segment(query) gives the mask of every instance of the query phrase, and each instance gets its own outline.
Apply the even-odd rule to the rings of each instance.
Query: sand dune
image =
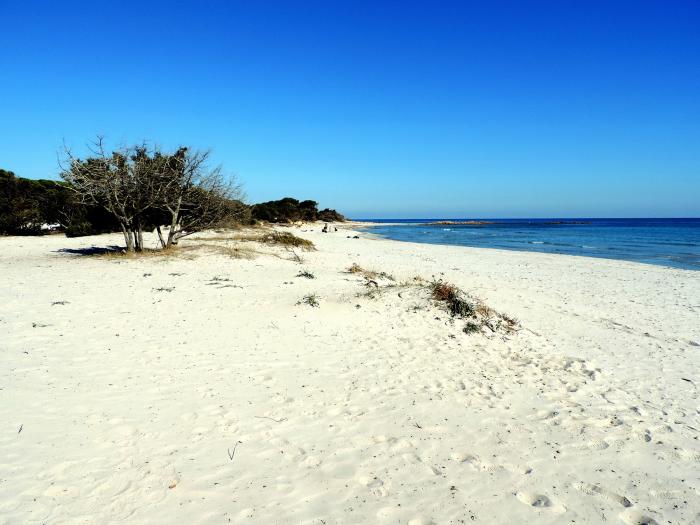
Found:
[[[700,523],[700,417],[697,386],[700,381],[700,274],[620,261],[392,242],[346,231],[322,234],[316,226],[293,230],[316,243],[319,251],[302,254],[302,265],[289,260],[286,251],[235,260],[220,253],[194,252],[187,257],[123,259],[84,256],[60,250],[119,244],[121,236],[0,238],[0,523],[530,523]],[[398,283],[417,277],[446,279],[521,321],[519,332],[464,335],[461,325],[433,303],[420,285],[386,290],[367,298],[362,277],[344,271],[352,264],[392,274]],[[319,307],[297,304],[306,294],[318,294]],[[316,275],[313,280],[296,276],[303,268]]]

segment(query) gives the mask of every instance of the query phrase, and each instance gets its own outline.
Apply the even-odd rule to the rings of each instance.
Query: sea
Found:
[[[446,245],[452,245],[572,255],[631,261],[690,270],[700,270],[700,218],[641,219],[561,218],[546,219],[356,219],[373,223],[368,229],[371,233],[393,240]],[[473,222],[470,224],[439,224],[440,221]]]

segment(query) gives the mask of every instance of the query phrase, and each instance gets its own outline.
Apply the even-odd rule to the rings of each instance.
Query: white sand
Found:
[[[411,244],[369,238],[349,239],[345,230],[326,235],[316,231],[297,234],[313,239],[320,250],[305,255],[303,266],[272,255],[237,261],[218,254],[193,258],[117,260],[58,253],[58,249],[120,243],[120,235],[85,238],[0,238],[0,523],[455,523],[700,523],[700,417],[697,386],[700,382],[700,273],[622,262],[565,256]],[[420,291],[390,291],[376,299],[355,297],[365,289],[360,277],[343,272],[352,262],[405,279],[415,275],[443,277],[480,296],[493,307],[521,319],[523,330],[511,336],[466,335]],[[318,292],[321,306],[295,305],[303,295]],[[314,281],[295,277],[302,267],[316,274]]]

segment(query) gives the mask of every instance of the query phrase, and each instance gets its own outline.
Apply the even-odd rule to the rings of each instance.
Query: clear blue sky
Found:
[[[148,139],[168,148],[183,144],[213,149],[214,158],[243,180],[251,202],[290,196],[315,199],[352,217],[463,217],[700,216],[700,1],[606,1],[344,2],[70,2],[0,1],[0,167],[31,178],[57,178],[56,154],[64,140],[79,152],[86,141],[100,132],[113,144]]]

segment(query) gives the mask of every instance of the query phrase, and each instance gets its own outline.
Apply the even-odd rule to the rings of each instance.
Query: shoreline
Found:
[[[461,244],[458,239],[451,241],[438,238],[423,241],[410,238],[400,238],[396,236],[392,237],[386,232],[373,234],[380,238],[402,242],[443,246],[457,246],[476,249],[484,249],[523,253],[538,253],[542,254],[581,257],[599,260],[620,261],[663,267],[669,269],[678,269],[696,272],[700,271],[700,267],[695,263],[687,262],[683,263],[675,261],[669,262],[657,253],[650,251],[646,257],[639,255],[635,257],[628,254],[619,254],[603,255],[604,251],[596,251],[595,247],[582,245],[577,247],[593,249],[592,252],[571,253],[560,251],[537,249],[537,246],[553,244],[551,242],[531,241],[522,246],[513,246],[509,247],[468,244]],[[436,224],[422,223],[369,223],[363,222],[360,227],[369,233],[371,228],[394,227],[436,226]],[[689,254],[679,254],[667,253],[665,257],[684,256]],[[574,245],[563,244],[571,249],[578,248]],[[472,243],[477,242],[472,239]]]
[[[692,522],[700,513],[697,496],[698,421],[694,411],[698,401],[700,283],[692,271],[625,261],[425,243],[394,242],[339,223],[337,232],[323,233],[319,224],[278,228],[314,242],[317,251],[295,251],[303,263],[294,262],[288,249],[251,243],[234,256],[228,248],[242,244],[213,231],[186,238],[174,256],[101,257],[78,255],[83,249],[119,243],[119,234],[80,238],[4,238],[0,255],[0,328],[4,333],[0,419],[6,422],[0,440],[4,455],[0,463],[0,515],[10,521],[59,523],[76,517],[93,523],[119,519],[136,522],[301,522],[442,523],[473,517],[481,522],[598,523],[604,518],[630,523]],[[453,283],[494,309],[519,319],[521,328],[515,333],[463,334],[462,325],[432,301],[416,277]],[[348,273],[351,264],[394,278],[378,280],[378,293],[361,275]],[[309,294],[318,297],[315,307],[300,301]]]
[[[622,259],[560,253],[551,253],[512,248],[501,248],[472,246],[444,243],[420,242],[390,238],[361,229],[356,232],[364,234],[366,238],[374,240],[380,240],[412,245],[419,246],[432,246],[451,247],[475,251],[498,252],[504,254],[514,253],[521,254],[531,254],[535,256],[556,257],[580,259],[587,261],[615,263],[620,263],[624,265],[632,265],[635,267],[640,265],[645,268],[649,267],[672,271],[689,272],[695,274],[698,270],[630,260]],[[362,225],[360,228],[371,227]]]

